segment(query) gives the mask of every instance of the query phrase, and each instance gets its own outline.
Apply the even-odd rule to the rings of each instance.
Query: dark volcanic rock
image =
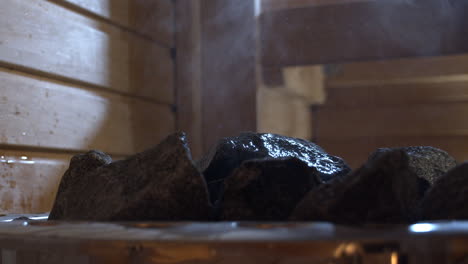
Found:
[[[409,157],[409,165],[411,170],[419,177],[425,180],[432,186],[437,179],[445,174],[457,165],[457,161],[446,152],[442,150],[433,147],[421,146],[418,147],[412,147],[396,148],[392,149],[388,148],[383,148],[376,151],[376,153],[386,152],[394,150],[401,150],[405,152]]]
[[[209,220],[211,213],[206,185],[202,176],[192,163],[189,150],[183,133],[177,133],[168,137],[156,147],[135,155],[125,160],[111,163],[110,157],[100,152],[94,151],[73,157],[69,168],[62,179],[49,220],[87,220],[104,221],[189,220]]]
[[[221,139],[217,144],[203,159],[199,161],[198,166],[203,173],[208,184],[212,202],[217,201],[221,196],[224,179],[230,175],[234,169],[240,166],[242,162],[253,159],[270,158],[297,158],[303,161],[310,167],[316,169],[320,177],[324,181],[328,181],[336,177],[346,175],[350,170],[347,164],[340,158],[327,154],[324,150],[315,144],[305,140],[293,138],[273,134],[243,133],[237,137]]]
[[[221,220],[228,221],[239,221],[243,220],[254,221],[283,221],[287,220],[292,211],[300,200],[313,188],[319,185],[321,182],[316,169],[310,167],[304,162],[296,158],[273,159],[267,158],[268,159],[252,160],[246,161],[238,168],[225,180],[225,190],[221,203]]]
[[[431,189],[427,193],[421,203],[421,220],[444,220],[461,219],[465,220],[468,219],[468,163],[463,163],[450,171],[445,175],[439,178]]]
[[[417,176],[410,169],[408,156],[403,150],[392,150],[373,155],[365,165],[356,171],[340,179],[324,184],[313,190],[301,201],[292,214],[291,220],[302,221],[330,221],[335,223],[344,224],[389,223],[405,223],[413,220],[413,212],[420,197],[418,190]]]

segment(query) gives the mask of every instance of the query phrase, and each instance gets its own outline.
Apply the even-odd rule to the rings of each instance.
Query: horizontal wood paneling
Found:
[[[468,49],[467,27],[468,21],[465,15],[468,6],[465,1],[416,0],[412,1],[379,1],[359,2],[334,5],[324,5],[282,10],[262,14],[259,23],[261,35],[262,64],[268,66],[301,65],[339,63],[354,61],[379,60],[392,58],[433,56],[466,53]]]
[[[468,119],[464,118],[468,112],[468,55],[456,55],[421,58],[411,58],[328,65],[327,88],[327,102],[319,108],[313,117],[317,142],[328,151],[345,159],[355,168],[367,160],[369,154],[380,147],[421,146],[427,145],[444,149],[460,161],[468,160]]]
[[[468,103],[452,103],[448,104],[403,105],[398,107],[380,107],[368,108],[364,107],[343,109],[327,108],[318,110],[318,117],[317,137],[320,139],[351,139],[368,136],[379,136],[383,137],[400,136],[416,136],[420,135],[443,136],[468,136]]]
[[[347,86],[370,85],[396,83],[422,83],[441,82],[453,80],[464,80],[468,81],[468,55],[458,55],[456,56],[446,56],[422,58],[418,58],[365,62],[360,62],[334,65],[333,72],[328,77],[328,86]]]
[[[445,136],[443,137],[419,135],[420,136],[408,137],[374,137],[370,136],[357,138],[352,140],[335,140],[319,139],[318,144],[328,151],[330,153],[344,158],[353,168],[357,168],[365,162],[370,154],[379,148],[386,147],[428,146],[431,146],[439,148],[446,151],[460,162],[468,161],[468,136]]]
[[[331,152],[344,158],[354,167],[361,165],[367,158],[370,153],[381,147],[420,146],[434,146],[447,151],[460,161],[468,160],[468,121],[465,117],[468,113],[468,56],[456,56],[413,59],[406,59],[375,62],[352,63],[335,66],[327,81],[327,97],[326,104],[320,108],[314,118],[318,118],[317,127],[319,144]]]
[[[111,93],[88,90],[84,87],[78,87],[18,73],[13,71],[0,70],[0,124],[0,144],[49,148],[54,148],[66,150],[86,150],[92,148],[99,149],[114,154],[125,155],[140,151],[152,145],[157,143],[175,129],[174,118],[170,105],[157,104]]]
[[[68,166],[70,155],[53,154],[23,151],[7,151],[0,149],[0,214],[21,213],[40,213],[47,212],[51,209],[61,177]]]
[[[341,4],[357,2],[361,2],[376,1],[374,0],[261,0],[261,4],[262,12],[269,12],[277,10],[297,8],[301,8],[311,6],[324,5],[337,4]]]
[[[358,108],[364,108],[372,106],[376,107],[393,106],[402,106],[412,104],[457,103],[464,102],[468,105],[468,81],[455,81],[451,82],[442,82],[406,84],[386,84],[365,86],[331,87],[327,87],[327,99],[324,108],[347,108],[351,107]]]
[[[148,36],[169,46],[173,46],[174,19],[173,21],[174,9],[171,0],[117,0],[50,0],[58,3],[65,2],[70,3],[104,18]]]
[[[60,180],[65,171],[68,167],[72,154],[57,154],[49,152],[41,152],[26,150],[7,150],[0,148],[0,214],[14,214],[43,213],[51,211]],[[123,158],[113,156],[114,160],[118,160]]]
[[[124,31],[110,24],[87,17],[48,1],[38,0],[25,1],[3,0],[0,12],[0,64],[39,72],[59,78],[63,78],[115,90],[122,93],[148,97],[161,102],[173,103],[173,65],[168,48],[164,48]]]

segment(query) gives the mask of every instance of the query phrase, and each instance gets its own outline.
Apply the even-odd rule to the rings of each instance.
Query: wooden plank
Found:
[[[468,41],[466,11],[468,4],[462,1],[415,0],[417,1],[376,1],[335,5],[329,5],[283,10],[275,12],[265,13],[260,17],[262,64],[267,66],[321,64],[408,57],[415,57],[464,53],[468,51]]]
[[[0,70],[0,122],[5,125],[0,126],[0,144],[18,146],[27,146],[71,150],[85,150],[94,148],[118,155],[127,155],[141,150],[157,143],[175,129],[174,118],[169,105],[159,104],[106,92],[88,90],[84,87],[73,86],[11,71]]]
[[[55,78],[78,82],[110,89],[123,93],[151,98],[157,101],[173,103],[173,65],[168,48],[163,48],[111,25],[79,14],[48,1],[38,0],[26,1],[4,0],[0,12],[0,64]]]
[[[273,88],[259,87],[257,95],[258,110],[258,131],[265,133],[274,133],[292,137],[301,138],[309,140],[313,138],[312,131],[311,108],[309,103],[304,97],[292,96],[283,88]]]
[[[39,261],[40,255],[38,252],[30,251],[17,251],[17,263],[15,264],[40,264]]]
[[[366,86],[330,87],[326,89],[327,96],[326,103],[323,107],[328,109],[331,108],[363,108],[383,106],[401,106],[415,104],[450,103],[458,103],[463,102],[468,103],[468,81],[456,81],[451,82],[408,84],[387,84]]]
[[[328,75],[328,86],[346,86],[371,85],[389,83],[422,83],[446,81],[463,79],[468,81],[468,74],[467,70],[468,64],[468,55],[458,55],[456,56],[444,56],[425,58],[418,58],[389,60],[383,61],[361,62],[333,65],[335,69],[333,73]]]
[[[70,155],[32,152],[24,151],[10,151],[0,150],[0,201],[0,214],[23,213],[42,213],[50,211],[53,203],[60,179],[68,166]]]
[[[254,1],[210,0],[201,0],[201,64],[202,129],[204,138],[203,149],[207,149],[221,137],[237,135],[240,131],[256,131],[256,44],[255,35],[256,29],[255,24]]]
[[[43,253],[39,254],[39,256],[37,260],[39,264],[59,264],[63,263],[78,264],[89,264],[91,263],[90,258],[86,256],[68,255],[63,254],[60,252],[55,252],[51,253]]]
[[[306,102],[310,105],[323,104],[326,98],[325,91],[325,75],[322,66],[304,66],[300,67],[287,67],[283,68],[284,86],[288,92],[295,96],[301,97]]]
[[[468,113],[468,103],[464,102],[460,103],[411,105],[404,105],[396,107],[373,107],[351,108],[336,109],[330,108],[320,109],[317,114],[318,123],[317,132],[317,136],[319,140],[330,139],[339,139],[343,140],[376,136],[383,137],[406,136],[464,136],[468,135],[468,119],[465,118]]]
[[[143,0],[121,0],[117,1],[113,0],[48,0],[60,3],[66,2],[88,11],[103,18],[107,19],[115,23],[136,31],[168,46],[173,46],[174,19],[174,11],[173,6],[170,0],[155,0],[151,1]]]
[[[340,4],[357,2],[361,2],[376,1],[374,0],[261,0],[261,12],[269,12],[286,9],[301,8],[320,5],[327,5]]]
[[[129,62],[128,71],[130,82],[131,95],[135,95],[156,100],[152,100],[162,103],[169,103],[173,104],[175,102],[174,79],[174,63],[167,49],[163,49],[147,41],[138,41],[136,45],[130,45],[129,54]],[[138,40],[136,37],[134,40]]]
[[[177,59],[176,57],[177,75],[176,85],[177,93],[177,125],[178,129],[187,132],[189,143],[192,152],[192,156],[196,159],[202,155],[202,145],[201,86],[201,53],[200,40],[201,36],[200,21],[200,1],[196,0],[175,0],[177,21],[176,39]]]
[[[407,137],[362,137],[351,140],[326,140],[328,139],[319,140],[318,144],[324,148],[328,152],[341,157],[344,158],[351,167],[356,168],[362,165],[367,160],[368,156],[378,148],[387,147],[427,146],[431,146],[439,148],[446,151],[460,162],[468,161],[468,137],[464,136],[449,136],[439,137],[419,135],[421,136]]]

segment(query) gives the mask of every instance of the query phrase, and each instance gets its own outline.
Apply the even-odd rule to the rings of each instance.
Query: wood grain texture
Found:
[[[51,2],[40,0],[24,1],[4,0],[0,12],[0,64],[60,79],[78,82],[114,90],[121,93],[146,97],[161,102],[173,103],[173,65],[168,48],[163,48],[111,25],[79,14]]]
[[[327,86],[348,86],[373,85],[395,83],[422,83],[441,82],[455,80],[468,80],[468,55],[457,55],[455,56],[443,56],[423,58],[412,58],[389,60],[382,61],[360,62],[333,65],[333,72],[328,75]]]
[[[468,121],[466,117],[468,114],[468,103],[464,102],[463,103],[437,104],[411,105],[404,105],[397,107],[366,107],[339,109],[320,109],[317,116],[319,125],[317,128],[317,137],[320,139],[352,139],[369,136],[389,137],[398,136],[416,136],[420,135],[431,136],[468,136]]]
[[[465,117],[468,110],[468,87],[466,82],[453,82],[402,84],[386,84],[370,86],[349,86],[331,87],[327,88],[327,103],[318,110],[316,117],[319,144],[332,153],[344,158],[355,168],[361,165],[367,158],[370,153],[381,147],[424,146],[432,146],[440,148],[448,152],[460,161],[468,160],[468,135],[466,130],[468,123]]]
[[[52,206],[61,177],[67,168],[71,155],[21,151],[10,151],[0,149],[0,201],[0,214],[23,213],[41,213],[50,211]]]
[[[349,165],[354,168],[357,168],[365,162],[370,154],[379,148],[386,147],[397,147],[420,146],[432,146],[446,151],[460,162],[468,161],[468,136],[433,136],[419,135],[417,136],[377,137],[373,136],[368,136],[352,139],[354,140],[335,140],[321,139],[317,142],[321,146],[328,152],[334,155],[344,158]]]
[[[344,158],[355,168],[363,163],[370,153],[381,147],[417,146],[424,145],[437,147],[447,151],[461,162],[468,159],[468,148],[467,120],[463,117],[467,114],[468,100],[468,76],[466,71],[468,60],[467,55],[404,59],[368,62],[361,62],[333,65],[327,80],[327,103],[318,109],[317,115],[313,117],[317,122],[318,142],[329,151]]]
[[[355,61],[377,60],[393,58],[414,57],[464,53],[468,51],[467,25],[468,21],[465,15],[468,4],[462,1],[415,0],[417,1],[379,1],[359,2],[335,5],[325,5],[283,10],[275,12],[263,13],[260,18],[262,54],[262,64],[268,66],[322,64]]]
[[[327,97],[326,104],[322,107],[327,108],[342,108],[340,109],[353,108],[384,107],[392,106],[396,107],[415,104],[462,103],[468,103],[468,81],[453,81],[449,82],[444,82],[397,84],[387,84],[364,86],[355,86],[329,87],[326,89]]]
[[[106,152],[119,155],[126,155],[134,153],[157,143],[174,130],[175,126],[173,114],[169,105],[158,104],[105,92],[89,90],[84,87],[72,86],[63,83],[42,79],[12,71],[0,70],[0,122],[5,125],[0,126],[0,145],[24,146],[70,150],[86,150],[91,148],[100,149]]]
[[[136,31],[157,41],[167,46],[173,46],[174,20],[174,9],[171,0],[117,0],[119,1],[111,0],[51,0],[57,3],[66,2],[78,7],[123,26]]]
[[[269,12],[279,10],[287,9],[300,8],[321,5],[325,5],[344,4],[356,2],[361,2],[376,1],[374,0],[261,0],[261,12]]]

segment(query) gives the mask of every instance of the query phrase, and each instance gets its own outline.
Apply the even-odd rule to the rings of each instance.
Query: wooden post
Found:
[[[201,89],[201,84],[200,80],[201,76],[200,35],[200,0],[175,0],[175,12],[176,34],[175,38],[176,46],[176,94],[177,116],[177,128],[187,133],[193,157],[196,158],[202,154],[202,138],[201,97],[200,93]]]
[[[177,61],[178,75],[178,99],[180,128],[188,131],[192,134],[195,156],[201,151],[205,151],[221,137],[237,135],[241,131],[256,131],[256,86],[255,63],[256,56],[255,33],[254,1],[206,0],[195,1],[189,0],[176,0],[177,10],[176,20],[182,27],[178,28],[177,37],[178,57]]]

